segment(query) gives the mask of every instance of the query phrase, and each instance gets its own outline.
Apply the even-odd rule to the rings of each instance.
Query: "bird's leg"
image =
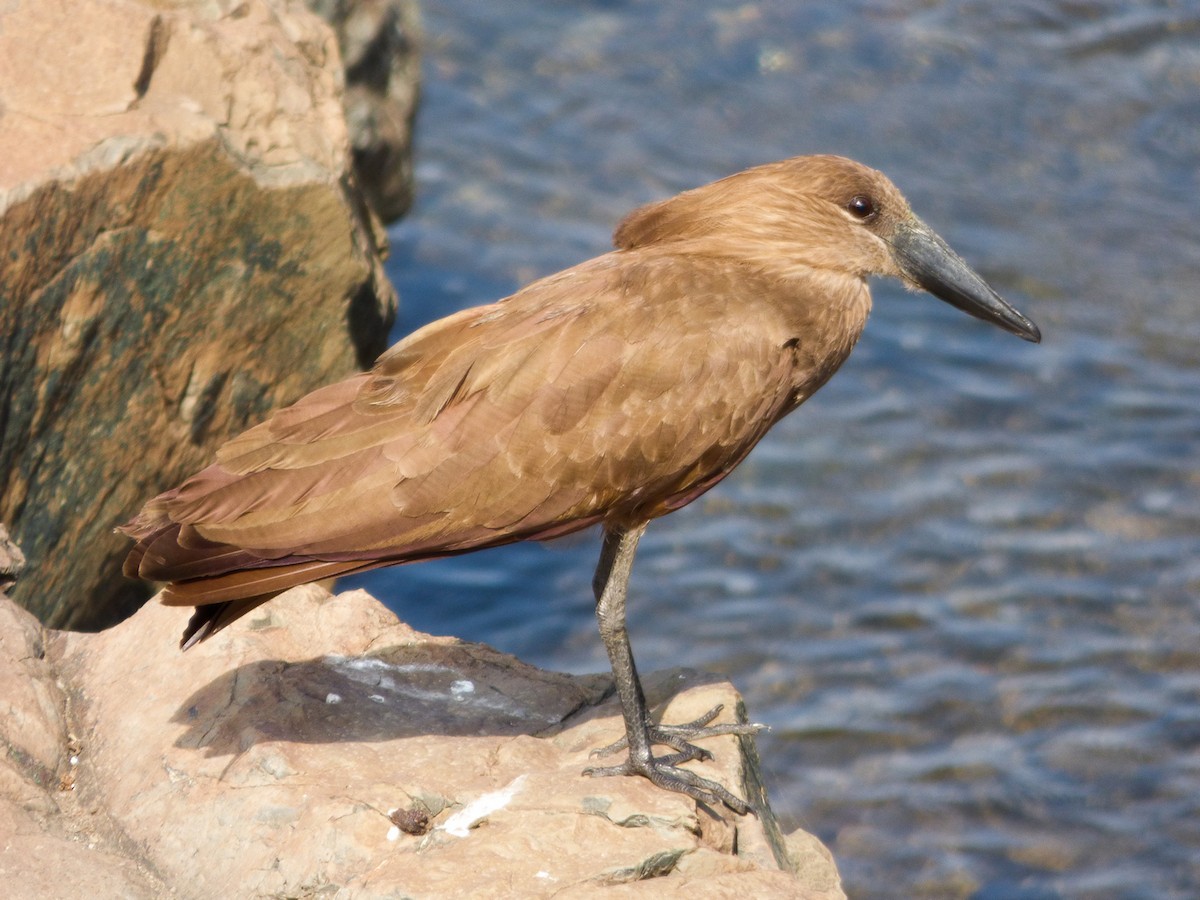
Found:
[[[687,739],[722,734],[755,733],[761,726],[750,725],[707,725],[720,712],[720,706],[694,722],[679,726],[652,726],[627,634],[625,610],[628,582],[637,545],[645,529],[645,524],[631,529],[606,527],[602,551],[593,583],[596,598],[599,629],[609,657],[626,727],[626,739],[599,751],[606,754],[628,746],[628,756],[625,762],[614,766],[588,768],[584,773],[593,776],[640,774],[662,788],[683,793],[712,805],[723,803],[736,812],[744,814],[752,810],[749,805],[716,782],[679,767],[679,763],[698,758],[711,758],[711,754],[689,743]],[[656,743],[671,746],[677,753],[655,759],[650,748]]]

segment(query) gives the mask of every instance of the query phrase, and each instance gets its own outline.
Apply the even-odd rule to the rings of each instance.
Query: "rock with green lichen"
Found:
[[[58,627],[99,627],[129,613],[146,597],[142,586],[115,576],[128,542],[111,531],[148,498],[208,463],[215,445],[283,404],[370,361],[384,346],[397,299],[381,267],[386,238],[353,184],[337,42],[328,26],[298,4],[267,0],[234,3],[107,0],[74,5],[59,1],[20,4],[4,13],[0,37],[0,393],[0,516],[28,557],[27,579],[13,587],[12,595],[44,621]]]

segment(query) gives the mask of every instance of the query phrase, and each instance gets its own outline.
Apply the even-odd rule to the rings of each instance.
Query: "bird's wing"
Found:
[[[188,547],[224,546],[232,571],[247,565],[236,547],[269,564],[290,564],[303,559],[405,561],[522,539],[552,536],[606,517],[648,518],[680,505],[718,480],[742,458],[786,406],[790,376],[785,334],[773,335],[768,305],[747,300],[742,315],[761,317],[748,326],[731,306],[745,297],[746,273],[663,260],[640,262],[612,254],[540,282],[497,304],[466,311],[421,329],[389,351],[372,372],[317,391],[221,448],[217,464],[150,504],[148,520],[178,522],[182,564]]]

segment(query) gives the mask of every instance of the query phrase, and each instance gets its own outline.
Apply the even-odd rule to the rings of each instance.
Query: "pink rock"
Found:
[[[182,654],[176,644],[187,613],[151,603],[125,623],[100,634],[48,633],[44,656],[36,651],[43,632],[30,617],[1,599],[0,695],[25,713],[3,717],[4,738],[36,761],[10,772],[0,792],[0,811],[20,811],[22,839],[0,855],[8,880],[47,866],[46,853],[98,860],[114,896],[150,896],[167,889],[182,897],[291,896],[326,890],[335,896],[588,897],[635,891],[653,897],[843,898],[834,861],[815,839],[798,832],[779,843],[788,871],[780,870],[770,843],[773,815],[739,817],[633,778],[586,778],[589,751],[624,732],[607,675],[575,677],[538,670],[485,646],[416,633],[361,590],[333,597],[317,586],[292,590],[218,637]],[[646,678],[650,702],[665,702],[665,716],[684,721],[719,702],[737,710],[740,698],[726,682],[676,669]],[[753,759],[732,736],[707,742],[717,758],[699,767],[740,792],[754,787]],[[61,840],[84,817],[92,823],[88,851]],[[78,881],[68,867],[60,895],[107,896]]]

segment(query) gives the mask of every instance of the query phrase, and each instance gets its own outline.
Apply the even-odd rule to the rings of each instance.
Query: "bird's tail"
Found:
[[[265,558],[243,549],[203,539],[186,526],[173,523],[157,528],[135,520],[120,530],[139,538],[127,556],[123,568],[125,576],[166,583],[159,600],[167,606],[192,606],[196,608],[180,642],[185,650],[211,636],[244,615],[291,587],[340,576],[388,564],[377,560],[323,560],[299,557]]]

